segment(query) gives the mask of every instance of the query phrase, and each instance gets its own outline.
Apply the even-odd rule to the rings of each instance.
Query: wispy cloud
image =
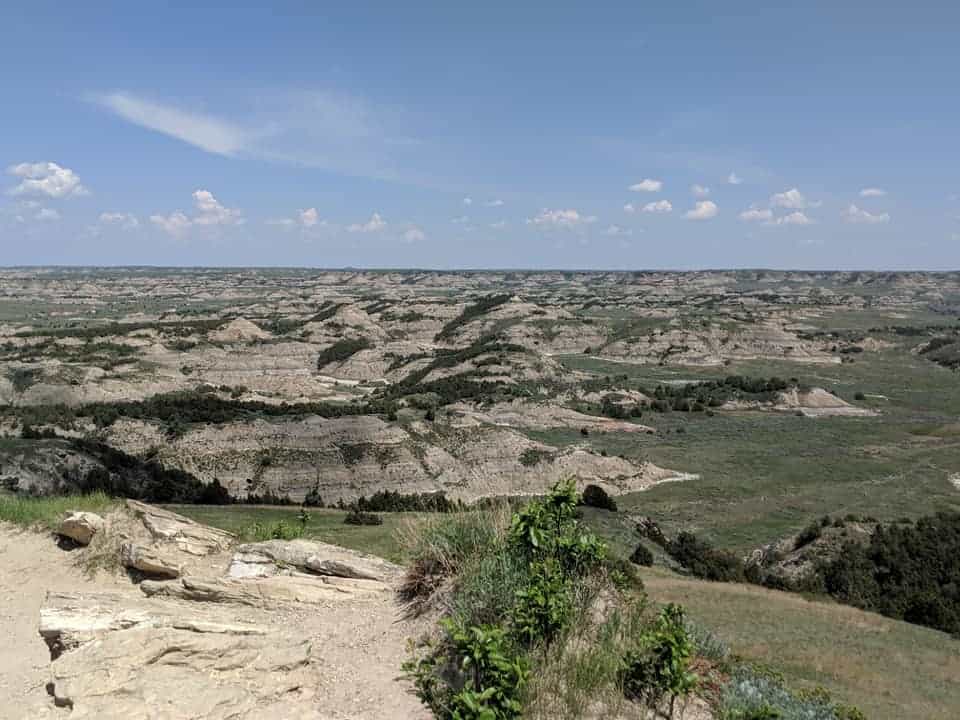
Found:
[[[534,217],[527,219],[527,224],[537,226],[545,227],[572,228],[595,222],[597,220],[596,216],[582,214],[578,211],[574,209],[559,209],[555,210],[543,209]]]
[[[662,188],[663,184],[662,181],[648,178],[630,186],[628,190],[635,192],[659,192]]]
[[[771,209],[763,208],[751,207],[739,214],[739,218],[744,221],[751,222],[770,222],[773,218],[773,213]]]
[[[735,172],[732,172],[728,175],[727,180],[728,184],[734,185],[738,185],[742,184],[743,180],[738,176],[737,176]]]
[[[656,214],[664,214],[672,212],[673,208],[672,204],[667,200],[658,200],[660,201],[651,202],[642,207],[642,212]]]
[[[138,218],[134,215],[129,213],[109,212],[102,212],[99,217],[99,221],[101,225],[118,227],[125,230],[132,230],[137,229],[140,225]]]
[[[887,195],[887,191],[883,189],[875,187],[869,187],[861,190],[859,194],[861,198],[876,197],[882,197]]]
[[[366,223],[354,223],[347,226],[346,231],[353,233],[373,233],[384,229],[387,225],[378,212],[374,212]]]
[[[95,102],[131,123],[172,137],[211,153],[228,156],[233,156],[248,148],[256,135],[234,123],[211,115],[149,100],[127,92],[116,92],[107,94],[90,96]]]
[[[777,225],[788,225],[805,226],[815,224],[815,221],[801,211],[795,211],[784,216],[777,218],[773,223]]]
[[[155,100],[134,92],[117,91],[87,96],[92,102],[130,123],[176,139],[207,152],[228,157],[252,157],[276,163],[319,168],[347,175],[430,184],[419,168],[423,162],[422,142],[399,129],[404,125],[405,113],[399,109],[376,105],[360,97],[325,91],[279,91],[242,98],[238,109],[229,113],[195,109],[176,101]]]

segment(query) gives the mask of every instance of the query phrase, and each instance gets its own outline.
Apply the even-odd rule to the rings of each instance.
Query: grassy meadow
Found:
[[[652,516],[667,529],[689,529],[731,549],[745,550],[798,530],[821,515],[866,514],[885,520],[923,515],[940,510],[960,510],[960,492],[948,481],[951,474],[960,470],[960,384],[955,373],[897,347],[873,353],[863,352],[853,364],[813,365],[764,361],[737,363],[721,368],[679,368],[612,363],[579,356],[562,358],[568,367],[603,375],[625,374],[650,389],[660,381],[715,379],[731,374],[795,377],[803,383],[831,390],[847,401],[879,411],[877,417],[802,417],[787,413],[760,412],[672,413],[645,412],[640,422],[657,428],[658,434],[594,433],[586,440],[575,430],[553,430],[529,433],[535,439],[560,446],[586,443],[596,450],[648,460],[665,467],[701,475],[695,482],[666,484],[617,499],[622,510]]]
[[[677,575],[660,567],[641,571],[649,597],[659,603],[682,603],[691,618],[706,627],[729,645],[734,653],[782,673],[792,687],[811,689],[822,685],[837,698],[859,707],[870,720],[903,720],[907,717],[928,720],[952,720],[960,707],[960,644],[943,633],[823,600],[808,600],[801,596],[748,585],[707,582]]]

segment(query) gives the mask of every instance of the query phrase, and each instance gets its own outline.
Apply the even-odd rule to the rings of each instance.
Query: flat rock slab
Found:
[[[313,702],[314,683],[309,642],[275,627],[232,622],[227,613],[197,612],[196,606],[154,602],[115,593],[74,594],[49,593],[41,611],[40,633],[52,648],[52,692],[57,705],[71,708],[70,718],[117,720],[209,718],[214,720],[276,718],[324,718]]]
[[[402,569],[386,560],[322,542],[303,540],[272,540],[261,542],[244,544],[237,547],[228,573],[231,578],[246,578],[269,577],[298,572],[388,583],[400,576]]]
[[[196,556],[205,556],[225,551],[233,545],[236,539],[234,535],[228,532],[201,524],[165,509],[133,500],[126,500],[126,506],[143,524],[155,541],[162,543],[168,542],[174,543],[181,552]]]
[[[139,586],[142,592],[149,597],[156,597],[215,603],[232,603],[258,607],[268,607],[283,603],[300,603],[317,604],[332,601],[354,600],[378,596],[392,592],[391,587],[378,581],[298,574],[267,577],[225,578],[209,578],[187,577],[172,581],[160,581],[144,580]]]
[[[149,576],[171,578],[177,578],[182,574],[182,570],[176,558],[169,557],[161,549],[139,545],[131,542],[126,542],[121,545],[120,554],[121,563],[125,567],[137,570]]]

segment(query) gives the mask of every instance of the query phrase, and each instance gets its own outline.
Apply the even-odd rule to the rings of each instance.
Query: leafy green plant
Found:
[[[516,603],[511,618],[515,629],[527,645],[532,645],[539,641],[549,643],[562,631],[569,621],[572,613],[572,606],[569,583],[556,562],[552,559],[542,562],[536,561],[529,564],[529,580],[526,586],[516,592]]]
[[[449,618],[440,621],[445,634],[442,642],[432,648],[425,657],[405,663],[403,670],[414,682],[418,695],[440,720],[511,720],[522,716],[521,696],[530,674],[527,660],[512,647],[504,628],[489,625],[477,626],[464,626]]]
[[[669,717],[673,717],[675,701],[690,694],[697,685],[698,677],[688,669],[695,649],[685,627],[683,609],[676,605],[670,604],[663,608],[655,625],[642,636],[639,649],[628,651],[623,660],[622,685],[625,695],[652,708],[658,707],[665,697],[669,703]]]

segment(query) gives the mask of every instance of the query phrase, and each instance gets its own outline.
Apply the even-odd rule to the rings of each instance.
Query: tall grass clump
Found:
[[[473,578],[475,589],[479,582],[481,595],[485,587],[481,584],[489,580],[490,565],[480,577],[463,571],[467,565],[478,565],[482,560],[497,557],[506,562],[502,557],[510,519],[509,508],[497,505],[482,509],[444,514],[408,523],[398,530],[399,542],[410,561],[409,567],[400,591],[401,600],[408,604],[409,613],[415,615],[436,606],[443,606],[450,601],[449,592],[443,593],[446,584],[455,577]]]
[[[100,491],[87,494],[52,496],[30,496],[0,493],[0,520],[25,527],[40,526],[50,529],[55,529],[64,515],[70,511],[87,511],[102,514],[108,511],[117,504],[117,500]]]

